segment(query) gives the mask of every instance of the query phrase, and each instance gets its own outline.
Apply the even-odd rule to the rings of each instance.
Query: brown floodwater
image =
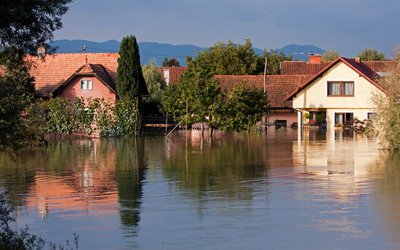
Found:
[[[21,152],[14,155],[0,153],[0,191],[8,191],[11,204],[16,208],[16,221],[18,228],[28,224],[31,232],[59,244],[72,237],[73,232],[79,236],[79,248],[84,249],[336,249],[400,249],[400,153],[377,150],[375,138],[341,131],[329,131],[311,130],[304,132],[303,137],[300,141],[296,130],[288,129],[276,130],[272,128],[267,133],[216,133],[214,138],[202,137],[200,131],[179,131],[167,137],[154,135],[130,139],[88,140],[65,140],[51,141],[47,147]]]

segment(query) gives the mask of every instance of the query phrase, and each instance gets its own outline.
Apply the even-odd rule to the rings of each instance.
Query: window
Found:
[[[376,118],[376,113],[370,112],[367,113],[367,118],[368,120],[372,120]]]
[[[328,96],[354,96],[354,82],[350,81],[329,81],[327,87]]]
[[[83,78],[80,82],[80,86],[81,90],[92,90],[93,86],[92,84],[92,80],[84,79]]]

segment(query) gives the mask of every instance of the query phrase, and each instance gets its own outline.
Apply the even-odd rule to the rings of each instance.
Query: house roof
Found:
[[[285,101],[285,97],[299,86],[311,76],[305,75],[267,75],[266,80],[267,98],[269,102],[270,108],[284,108],[291,107],[289,103]],[[264,75],[217,75],[213,78],[218,80],[220,84],[221,88],[227,90],[228,92],[232,90],[234,86],[238,84],[243,82],[247,82],[251,85],[260,89],[264,88]]]
[[[59,54],[47,55],[42,59],[30,56],[26,59],[33,63],[30,73],[35,79],[35,85],[37,93],[42,96],[48,96],[63,85],[65,82],[78,74],[89,73],[96,75],[110,87],[115,90],[115,81],[117,72],[119,53],[61,53]],[[89,68],[83,69],[86,64],[90,65]],[[86,72],[81,71],[86,69]]]
[[[115,84],[113,80],[105,68],[100,64],[87,64],[83,65],[63,83],[55,89],[54,89],[52,93],[56,93],[60,91],[71,81],[75,78],[77,77],[84,76],[90,76],[98,78],[102,83],[112,91],[116,94],[116,88]]]
[[[320,63],[312,63],[301,61],[282,61],[281,64],[281,74],[287,75],[298,74],[307,74],[312,75],[316,74],[330,64],[333,61],[323,61]],[[396,61],[362,61],[367,67],[376,72],[388,72],[392,70],[396,65]]]
[[[363,62],[359,62],[355,59],[346,58],[342,57],[340,57],[330,63],[316,74],[314,75],[307,81],[289,94],[285,99],[286,100],[290,100],[296,95],[317,79],[334,66],[338,63],[341,62],[343,63],[352,69],[356,72],[361,76],[362,76],[368,81],[381,90],[384,91],[382,87],[377,84],[375,80],[379,78],[379,75],[364,63]]]
[[[174,84],[178,83],[181,76],[186,70],[187,72],[188,67],[175,66],[172,66],[168,67],[161,67],[162,71],[163,72],[167,70],[169,71],[169,84]],[[163,73],[162,76],[163,77],[164,77]]]

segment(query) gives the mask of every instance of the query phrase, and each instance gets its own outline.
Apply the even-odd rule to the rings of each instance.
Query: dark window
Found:
[[[327,85],[327,90],[328,96],[354,96],[354,82],[348,81],[329,81]]]

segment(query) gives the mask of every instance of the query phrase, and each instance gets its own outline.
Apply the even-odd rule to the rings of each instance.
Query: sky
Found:
[[[55,33],[54,39],[82,39],[100,42],[113,39],[120,41],[124,36],[134,34],[139,42],[154,42],[174,44],[191,44],[202,47],[209,47],[218,42],[232,42],[243,44],[248,37],[254,46],[261,49],[272,49],[281,48],[289,44],[314,45],[326,50],[331,49],[339,52],[343,56],[354,57],[364,48],[375,48],[389,57],[393,56],[394,51],[400,44],[400,0],[238,0],[104,0],[74,0],[68,13],[63,16],[63,28]]]

